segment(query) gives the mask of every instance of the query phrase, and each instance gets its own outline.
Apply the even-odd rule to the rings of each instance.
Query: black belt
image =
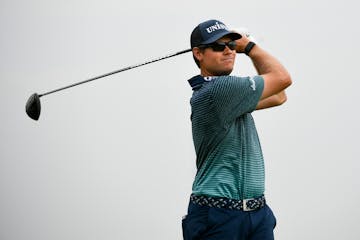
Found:
[[[223,197],[213,197],[201,195],[196,195],[192,194],[190,197],[190,201],[195,204],[202,206],[231,209],[234,210],[251,211],[259,209],[265,206],[266,202],[264,195],[260,197],[256,198],[247,199],[239,200],[231,199]]]

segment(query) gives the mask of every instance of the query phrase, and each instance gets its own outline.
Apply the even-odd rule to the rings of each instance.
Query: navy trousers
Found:
[[[268,205],[266,205],[262,208],[257,210],[246,212],[239,210],[234,210],[212,207],[198,205],[191,202],[189,204],[188,213],[184,218],[182,222],[183,234],[184,240],[273,240],[274,238],[273,230],[276,225],[276,219],[272,211]]]

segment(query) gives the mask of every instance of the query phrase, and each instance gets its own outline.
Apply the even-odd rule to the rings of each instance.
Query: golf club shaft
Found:
[[[76,83],[57,89],[41,94],[38,95],[39,97],[47,95],[73,87],[79,85],[86,83],[105,77],[121,72],[125,71],[142,66],[152,63],[169,58],[175,56],[186,53],[191,51],[191,49],[187,49],[179,52],[167,55],[162,57],[147,61],[143,63],[138,64],[131,66],[130,66],[117,70],[101,75],[95,77]]]

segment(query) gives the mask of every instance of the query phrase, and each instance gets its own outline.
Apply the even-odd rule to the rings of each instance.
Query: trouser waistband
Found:
[[[266,203],[265,196],[263,195],[257,198],[246,199],[240,200],[231,199],[223,197],[213,197],[201,195],[197,195],[191,194],[190,199],[191,202],[198,205],[203,206],[231,209],[234,210],[251,211],[259,209],[265,206]]]

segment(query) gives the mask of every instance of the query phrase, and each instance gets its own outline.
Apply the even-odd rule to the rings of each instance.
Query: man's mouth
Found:
[[[233,62],[233,58],[224,58],[223,61],[226,62]]]

